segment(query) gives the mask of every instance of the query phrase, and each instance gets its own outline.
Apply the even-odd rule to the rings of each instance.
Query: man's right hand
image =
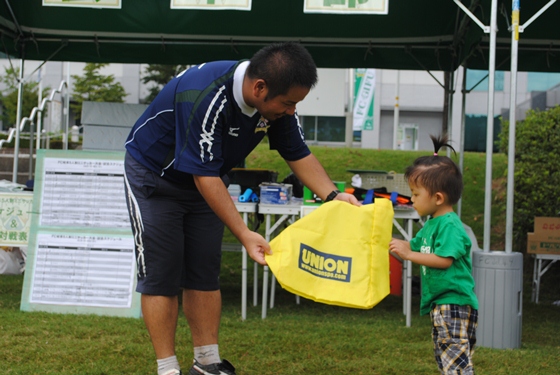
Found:
[[[250,231],[244,235],[244,237],[241,241],[247,252],[252,259],[259,264],[264,266],[268,265],[265,259],[265,254],[271,255],[272,253],[269,243],[258,233]]]

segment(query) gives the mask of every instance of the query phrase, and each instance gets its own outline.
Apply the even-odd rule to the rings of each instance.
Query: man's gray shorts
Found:
[[[144,294],[172,296],[178,294],[181,288],[205,291],[218,290],[221,258],[221,249],[224,225],[211,209],[195,187],[182,186],[165,180],[136,161],[127,153],[125,157],[125,191],[135,243],[138,277],[137,292]]]

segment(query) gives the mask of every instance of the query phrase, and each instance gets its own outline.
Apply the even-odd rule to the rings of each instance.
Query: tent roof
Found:
[[[35,60],[124,63],[193,64],[212,60],[249,58],[261,47],[271,42],[293,40],[299,41],[307,47],[319,67],[332,68],[365,68],[453,70],[464,64],[471,69],[488,69],[488,36],[451,0],[415,1],[389,1],[389,15],[308,14],[303,12],[303,1],[292,0],[286,1],[260,0],[252,2],[252,11],[216,10],[186,10],[170,9],[170,0],[122,0],[122,9],[102,9],[44,6],[40,0],[4,0],[0,5],[0,51],[15,57]],[[520,35],[519,50],[519,71],[560,71],[560,29],[555,24],[560,4],[556,3]],[[511,1],[499,0],[500,8],[505,10],[499,18],[496,57],[497,69],[509,70],[511,36],[507,29],[511,16]],[[491,0],[462,0],[485,25],[489,24]],[[521,19],[522,24],[549,0],[533,0],[522,2]]]

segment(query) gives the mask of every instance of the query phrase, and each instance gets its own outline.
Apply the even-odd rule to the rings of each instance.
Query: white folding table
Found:
[[[265,239],[269,242],[277,230],[283,225],[294,222],[300,213],[301,207],[301,203],[282,204],[258,204],[258,212],[265,216],[266,229],[265,230]],[[267,314],[268,290],[268,281],[269,267],[264,265],[263,278],[262,311],[262,319],[265,319]],[[272,289],[275,285],[275,278],[272,274],[270,301],[270,307],[274,307],[274,298],[275,294]]]
[[[534,254],[535,261],[534,262],[534,268],[532,284],[532,296],[531,301],[537,303],[539,298],[540,284],[541,277],[548,271],[553,264],[560,260],[560,255],[552,254]]]
[[[414,237],[413,226],[414,220],[418,220],[421,225],[423,224],[422,218],[420,216],[417,211],[412,208],[396,206],[394,209],[394,214],[393,225],[401,234],[405,240],[409,241]],[[411,327],[411,308],[412,286],[412,265],[411,261],[403,261],[403,312],[406,317],[406,326]],[[399,218],[403,220],[403,226],[398,222]]]
[[[243,245],[242,247],[242,304],[241,308],[242,312],[242,320],[246,320],[247,310],[247,277],[248,273],[247,258],[247,252]],[[248,214],[257,212],[257,203],[249,203],[235,202],[235,205],[238,211],[238,212],[242,213],[245,224],[248,224]],[[257,305],[256,296],[258,287],[257,284],[257,264],[255,261],[254,268],[255,272],[254,285],[254,305]]]

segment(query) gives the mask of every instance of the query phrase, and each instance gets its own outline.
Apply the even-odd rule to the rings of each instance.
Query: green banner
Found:
[[[375,91],[375,69],[355,69],[354,84],[355,89],[354,96],[353,125],[353,130],[373,130],[374,97]]]

